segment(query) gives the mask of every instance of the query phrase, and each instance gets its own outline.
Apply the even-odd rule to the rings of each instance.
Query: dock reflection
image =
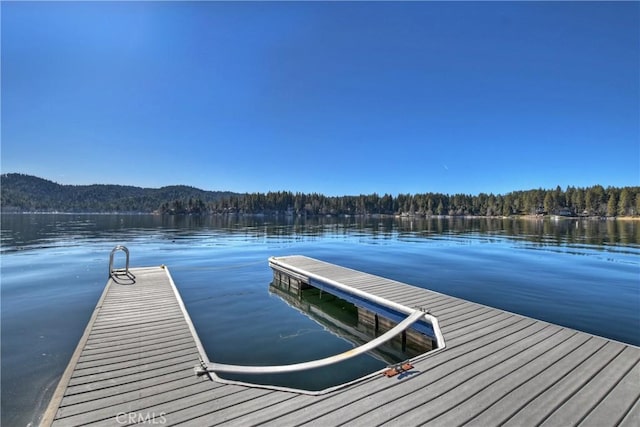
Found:
[[[269,292],[277,296],[333,334],[348,341],[357,347],[366,343],[392,329],[396,323],[324,291],[313,287],[307,287],[293,292],[289,291],[287,286],[281,282],[274,280],[269,287]],[[432,342],[429,338],[410,328],[408,330],[369,352],[371,356],[388,364],[395,364],[415,357],[431,350]]]

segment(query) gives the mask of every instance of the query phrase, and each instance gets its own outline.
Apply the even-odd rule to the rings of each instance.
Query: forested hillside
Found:
[[[92,185],[84,186],[62,185],[36,177],[20,174],[2,174],[0,182],[2,211],[113,212],[157,212],[163,214],[268,214],[329,215],[362,215],[373,214],[396,215],[452,215],[497,216],[541,214],[553,214],[569,216],[638,216],[640,212],[640,187],[604,187],[600,185],[584,188],[574,187],[517,191],[502,195],[486,194],[482,193],[477,195],[432,193],[391,195],[383,194],[331,197],[316,193],[308,194],[284,191],[278,192],[244,194],[216,191],[206,191],[187,186],[173,186],[154,189],[115,185]]]
[[[1,174],[0,179],[0,201],[3,211],[47,211],[70,212],[156,212],[165,201],[186,200],[198,200],[204,203],[211,203],[223,198],[227,198],[236,195],[231,192],[207,191],[187,186],[170,186],[156,189],[117,185],[62,185],[37,177],[21,174]]]

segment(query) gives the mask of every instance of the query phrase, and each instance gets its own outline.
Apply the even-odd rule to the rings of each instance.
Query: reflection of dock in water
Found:
[[[364,308],[359,307],[322,290],[310,287],[298,290],[299,294],[287,290],[288,286],[274,279],[269,288],[270,292],[278,296],[288,304],[297,309],[335,335],[345,339],[356,346],[362,345],[383,334],[394,327],[396,323]],[[415,357],[432,349],[431,340],[424,335],[411,329],[409,329],[384,344],[368,352],[374,357],[388,364],[397,363]]]

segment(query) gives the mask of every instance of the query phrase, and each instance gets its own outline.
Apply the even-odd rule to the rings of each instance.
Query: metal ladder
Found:
[[[130,259],[130,254],[128,248],[122,245],[118,245],[113,248],[110,254],[109,263],[109,277],[117,283],[124,284],[131,284],[135,283],[135,276],[129,271]],[[115,253],[119,251],[123,251],[126,256],[126,261],[125,268],[115,269],[113,265]],[[126,278],[126,281],[123,280]]]

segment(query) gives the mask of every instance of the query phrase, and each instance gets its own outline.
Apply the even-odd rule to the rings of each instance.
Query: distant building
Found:
[[[570,209],[566,208],[562,208],[558,210],[557,215],[560,216],[569,217],[574,215],[572,211]]]

